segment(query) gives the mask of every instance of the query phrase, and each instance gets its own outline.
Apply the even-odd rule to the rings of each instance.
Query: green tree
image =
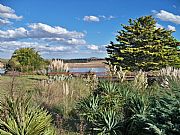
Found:
[[[163,28],[157,28],[155,19],[151,16],[145,16],[134,20],[130,19],[129,20],[129,25],[122,25],[123,29],[123,30],[119,31],[117,36],[116,37],[116,41],[119,43],[115,43],[111,42],[107,47],[107,52],[109,56],[107,59],[112,65],[117,65],[119,68],[120,66],[124,69],[132,71],[141,69],[145,71],[154,70],[160,69],[167,66],[174,66],[178,67],[180,64],[180,56],[178,50],[178,45],[180,45],[180,41],[179,43],[172,35],[173,31],[167,30]]]
[[[33,48],[21,48],[19,49],[14,51],[14,52],[11,58],[8,63],[7,68],[10,70],[14,69],[20,71],[26,72],[29,71],[38,70],[42,68],[45,64],[45,61],[44,60],[37,51]]]

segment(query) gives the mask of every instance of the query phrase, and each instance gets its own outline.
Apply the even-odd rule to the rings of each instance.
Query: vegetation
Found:
[[[52,72],[68,72],[69,69],[67,64],[68,63],[64,64],[64,61],[59,59],[53,59],[50,64],[49,66],[49,70]]]
[[[41,113],[46,121],[47,125],[40,124],[44,127],[48,125],[48,132],[55,132],[52,126],[54,123],[57,134],[67,135],[68,134],[72,135],[75,134],[106,134],[113,135],[117,134],[130,135],[147,135],[151,134],[156,135],[175,135],[180,133],[179,128],[180,125],[179,120],[180,113],[179,109],[180,85],[179,70],[172,68],[162,69],[158,80],[154,84],[148,85],[147,78],[143,72],[139,72],[133,81],[129,82],[120,79],[120,83],[115,83],[107,81],[103,81],[97,82],[96,78],[71,78],[63,80],[60,79],[50,80],[46,77],[30,76],[18,77],[10,83],[9,88],[7,86],[6,92],[10,93],[8,98],[1,97],[1,120],[0,131],[9,133],[16,132],[20,134],[25,130],[31,130],[31,128],[26,129],[26,125],[25,123],[31,115],[36,116],[41,120]],[[0,86],[5,88],[5,82],[10,82],[11,78],[9,77],[1,77]],[[23,93],[28,93],[32,95],[32,99],[23,96]],[[29,87],[23,87],[22,82],[21,80],[25,80],[24,83],[28,83]],[[53,123],[49,123],[51,120],[49,113],[53,118]],[[39,126],[34,123],[34,127],[37,127],[37,135]],[[16,121],[17,118],[23,121]],[[43,130],[44,135],[47,130]],[[21,83],[17,83],[18,79]],[[21,84],[22,86],[16,86]],[[46,110],[41,108],[46,108]]]
[[[142,83],[141,87],[136,87],[137,81],[131,82],[118,83],[102,82],[99,85],[97,89],[95,89],[91,95],[81,100],[77,106],[77,108],[82,117],[88,125],[86,129],[87,133],[95,134],[110,135],[149,135],[176,135],[180,134],[179,126],[180,126],[179,120],[180,112],[179,107],[180,103],[179,94],[180,94],[179,87],[180,89],[180,84],[178,79],[171,76],[166,76],[166,82],[168,78],[168,87],[162,87],[156,84],[146,87]],[[140,81],[143,82],[143,80]]]
[[[41,135],[55,135],[55,127],[54,129],[51,123],[52,119],[50,114],[46,111],[37,106],[35,106],[30,104],[30,99],[29,97],[25,98],[22,96],[16,98],[12,97],[6,97],[4,102],[1,102],[0,109],[0,134],[3,135]]]
[[[79,99],[88,95],[89,95],[92,87],[91,82],[84,78],[80,78],[58,79],[48,78],[47,76],[33,75],[28,75],[26,76],[22,76],[14,77],[5,76],[1,76],[0,79],[0,88],[1,86],[0,93],[1,91],[0,101],[4,100],[6,99],[4,99],[8,94],[11,99],[11,95],[15,95],[13,96],[18,97],[25,98],[21,96],[23,96],[27,94],[30,94],[32,98],[31,99],[30,106],[41,106],[37,108],[44,108],[48,114],[51,114],[53,119],[52,124],[54,124],[57,132],[57,134],[67,135],[76,135],[80,134],[78,133],[80,129],[80,120],[78,116],[77,118],[75,113],[74,108]],[[23,101],[21,103],[25,101],[21,100],[19,101]]]
[[[180,56],[178,51],[177,48],[180,44],[172,35],[173,31],[167,30],[163,28],[157,28],[155,19],[151,16],[144,16],[135,20],[129,19],[129,25],[122,25],[124,29],[118,32],[120,34],[116,36],[117,44],[112,42],[111,42],[109,46],[107,46],[107,53],[109,54],[109,58],[106,59],[113,65],[117,65],[117,67],[122,67],[127,70],[134,71],[138,71],[141,69],[145,71],[153,70],[157,70],[167,66],[172,66],[179,67],[180,60]]]
[[[0,76],[0,135],[54,135],[58,134],[63,135],[83,135],[87,134],[98,135],[180,135],[180,70],[172,67],[162,68],[168,65],[179,66],[179,55],[177,48],[178,43],[172,36],[172,31],[167,30],[155,27],[155,21],[150,15],[133,20],[129,20],[130,26],[123,25],[124,30],[120,31],[117,37],[118,44],[111,43],[107,48],[110,57],[107,59],[109,63],[109,75],[106,81],[99,80],[92,72],[85,75],[76,76],[64,74],[65,75],[56,75],[52,74],[48,76],[37,75],[17,76]],[[22,48],[14,52],[12,57],[9,61],[7,67],[10,70],[17,70],[23,72],[31,72],[35,70],[39,70],[44,68],[45,62],[41,56],[32,48]],[[153,81],[148,78],[146,73],[141,70],[133,73],[135,74],[134,80],[129,81],[125,80],[127,72],[124,69],[135,71],[142,69],[145,71],[159,69],[164,68],[155,72],[157,75]],[[65,66],[62,60],[53,60],[49,66],[49,70],[54,71],[67,71],[67,66]],[[117,80],[112,80],[117,77]]]
[[[7,66],[7,70],[15,70],[23,72],[29,72],[42,69],[45,65],[45,61],[44,60],[35,49],[31,48],[21,48],[19,49],[14,51],[14,52],[11,58],[8,62]]]

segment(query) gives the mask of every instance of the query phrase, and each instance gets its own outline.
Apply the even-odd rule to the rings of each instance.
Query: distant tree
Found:
[[[179,67],[180,63],[180,56],[178,51],[178,47],[180,44],[172,35],[173,31],[167,30],[163,28],[157,28],[155,19],[151,16],[144,16],[134,20],[130,19],[129,20],[129,25],[122,25],[124,29],[118,32],[119,33],[116,37],[117,44],[112,42],[107,47],[107,52],[109,56],[107,59],[112,65],[117,65],[117,67],[121,67],[120,66],[124,69],[132,71],[141,69],[145,71],[154,70],[160,69],[167,66],[172,66]]]
[[[37,51],[33,48],[21,48],[19,49],[14,51],[14,52],[11,58],[8,63],[7,68],[10,70],[14,69],[20,71],[27,72],[35,70],[39,70],[40,69],[45,65],[45,61],[44,60]]]

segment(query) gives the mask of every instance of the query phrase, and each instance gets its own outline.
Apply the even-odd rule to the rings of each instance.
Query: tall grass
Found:
[[[69,69],[68,64],[67,66],[67,62],[66,64],[62,61],[64,60],[57,59],[53,59],[50,64],[49,67],[50,70],[53,71],[60,72],[58,71],[63,72],[67,72]]]
[[[53,119],[53,123],[58,133],[56,134],[64,135],[83,134],[106,135],[159,135],[180,135],[180,108],[179,110],[180,102],[180,78],[177,69],[170,69],[163,69],[160,73],[159,77],[155,83],[150,86],[148,84],[148,79],[145,73],[140,71],[136,76],[134,81],[127,82],[123,79],[117,83],[115,83],[108,81],[100,81],[94,76],[89,76],[86,78],[73,78],[61,80],[56,79],[52,81],[38,79],[32,88],[27,90],[17,88],[18,82],[12,80],[10,85],[12,89],[14,99],[8,98],[3,98],[9,103],[9,107],[14,106],[15,108],[13,114],[18,115],[19,119],[23,118],[21,114],[23,110],[27,110],[26,105],[31,107],[37,111],[34,112],[31,110],[35,114],[39,109],[43,111],[44,117],[48,119],[50,113]],[[1,119],[8,123],[7,119],[4,119],[5,114],[7,117],[13,110],[8,109],[6,101],[6,108],[1,104]],[[28,93],[32,95],[31,104],[27,105],[23,98],[17,99],[25,94],[24,93]],[[16,122],[19,132],[22,131],[21,123]],[[9,132],[3,124],[0,128],[1,129]],[[32,114],[29,112],[23,112],[23,114]],[[40,109],[44,107],[46,111]],[[52,122],[50,127],[54,130],[52,127]],[[3,110],[7,110],[4,113]],[[38,110],[36,110],[37,106]]]

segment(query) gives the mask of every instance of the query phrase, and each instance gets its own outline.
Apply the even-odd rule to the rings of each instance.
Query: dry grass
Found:
[[[106,65],[103,63],[107,61],[103,60],[99,60],[97,61],[93,61],[85,63],[67,63],[69,68],[104,68]]]
[[[39,105],[49,110],[49,112],[53,115],[55,124],[56,125],[60,135],[78,135],[80,124],[79,119],[77,120],[73,118],[70,117],[70,116],[74,109],[77,101],[81,98],[89,95],[91,91],[91,84],[82,78],[74,78],[69,80],[61,81],[54,81],[50,83],[48,83],[47,79],[49,79],[45,76],[39,76],[35,75],[37,76],[27,76],[15,77],[15,78],[7,76],[1,76],[0,79],[1,97],[3,98],[6,94],[11,92],[12,89],[14,95],[17,96],[20,94],[27,94],[27,92],[32,94],[32,99],[33,97],[34,104]],[[71,125],[75,125],[73,130],[69,129]],[[59,120],[57,120],[57,116],[61,116]]]
[[[14,91],[29,91],[33,90],[35,85],[37,84],[38,80],[39,80],[43,78],[43,76],[25,76],[17,77],[13,78],[12,76],[0,76],[0,87],[1,97],[3,97],[5,93],[6,95],[12,88],[12,81],[13,83],[13,87]]]
[[[35,92],[36,92],[35,96],[35,100],[40,104],[42,104],[51,109],[55,107],[62,107],[59,109],[62,109],[60,113],[63,113],[63,115],[66,115],[71,111],[75,104],[77,100],[81,99],[80,98],[85,96],[89,94],[90,92],[90,85],[86,84],[84,80],[80,78],[75,78],[70,80],[64,81],[56,81],[49,83],[45,82],[47,81],[42,81],[37,84],[35,88]]]

